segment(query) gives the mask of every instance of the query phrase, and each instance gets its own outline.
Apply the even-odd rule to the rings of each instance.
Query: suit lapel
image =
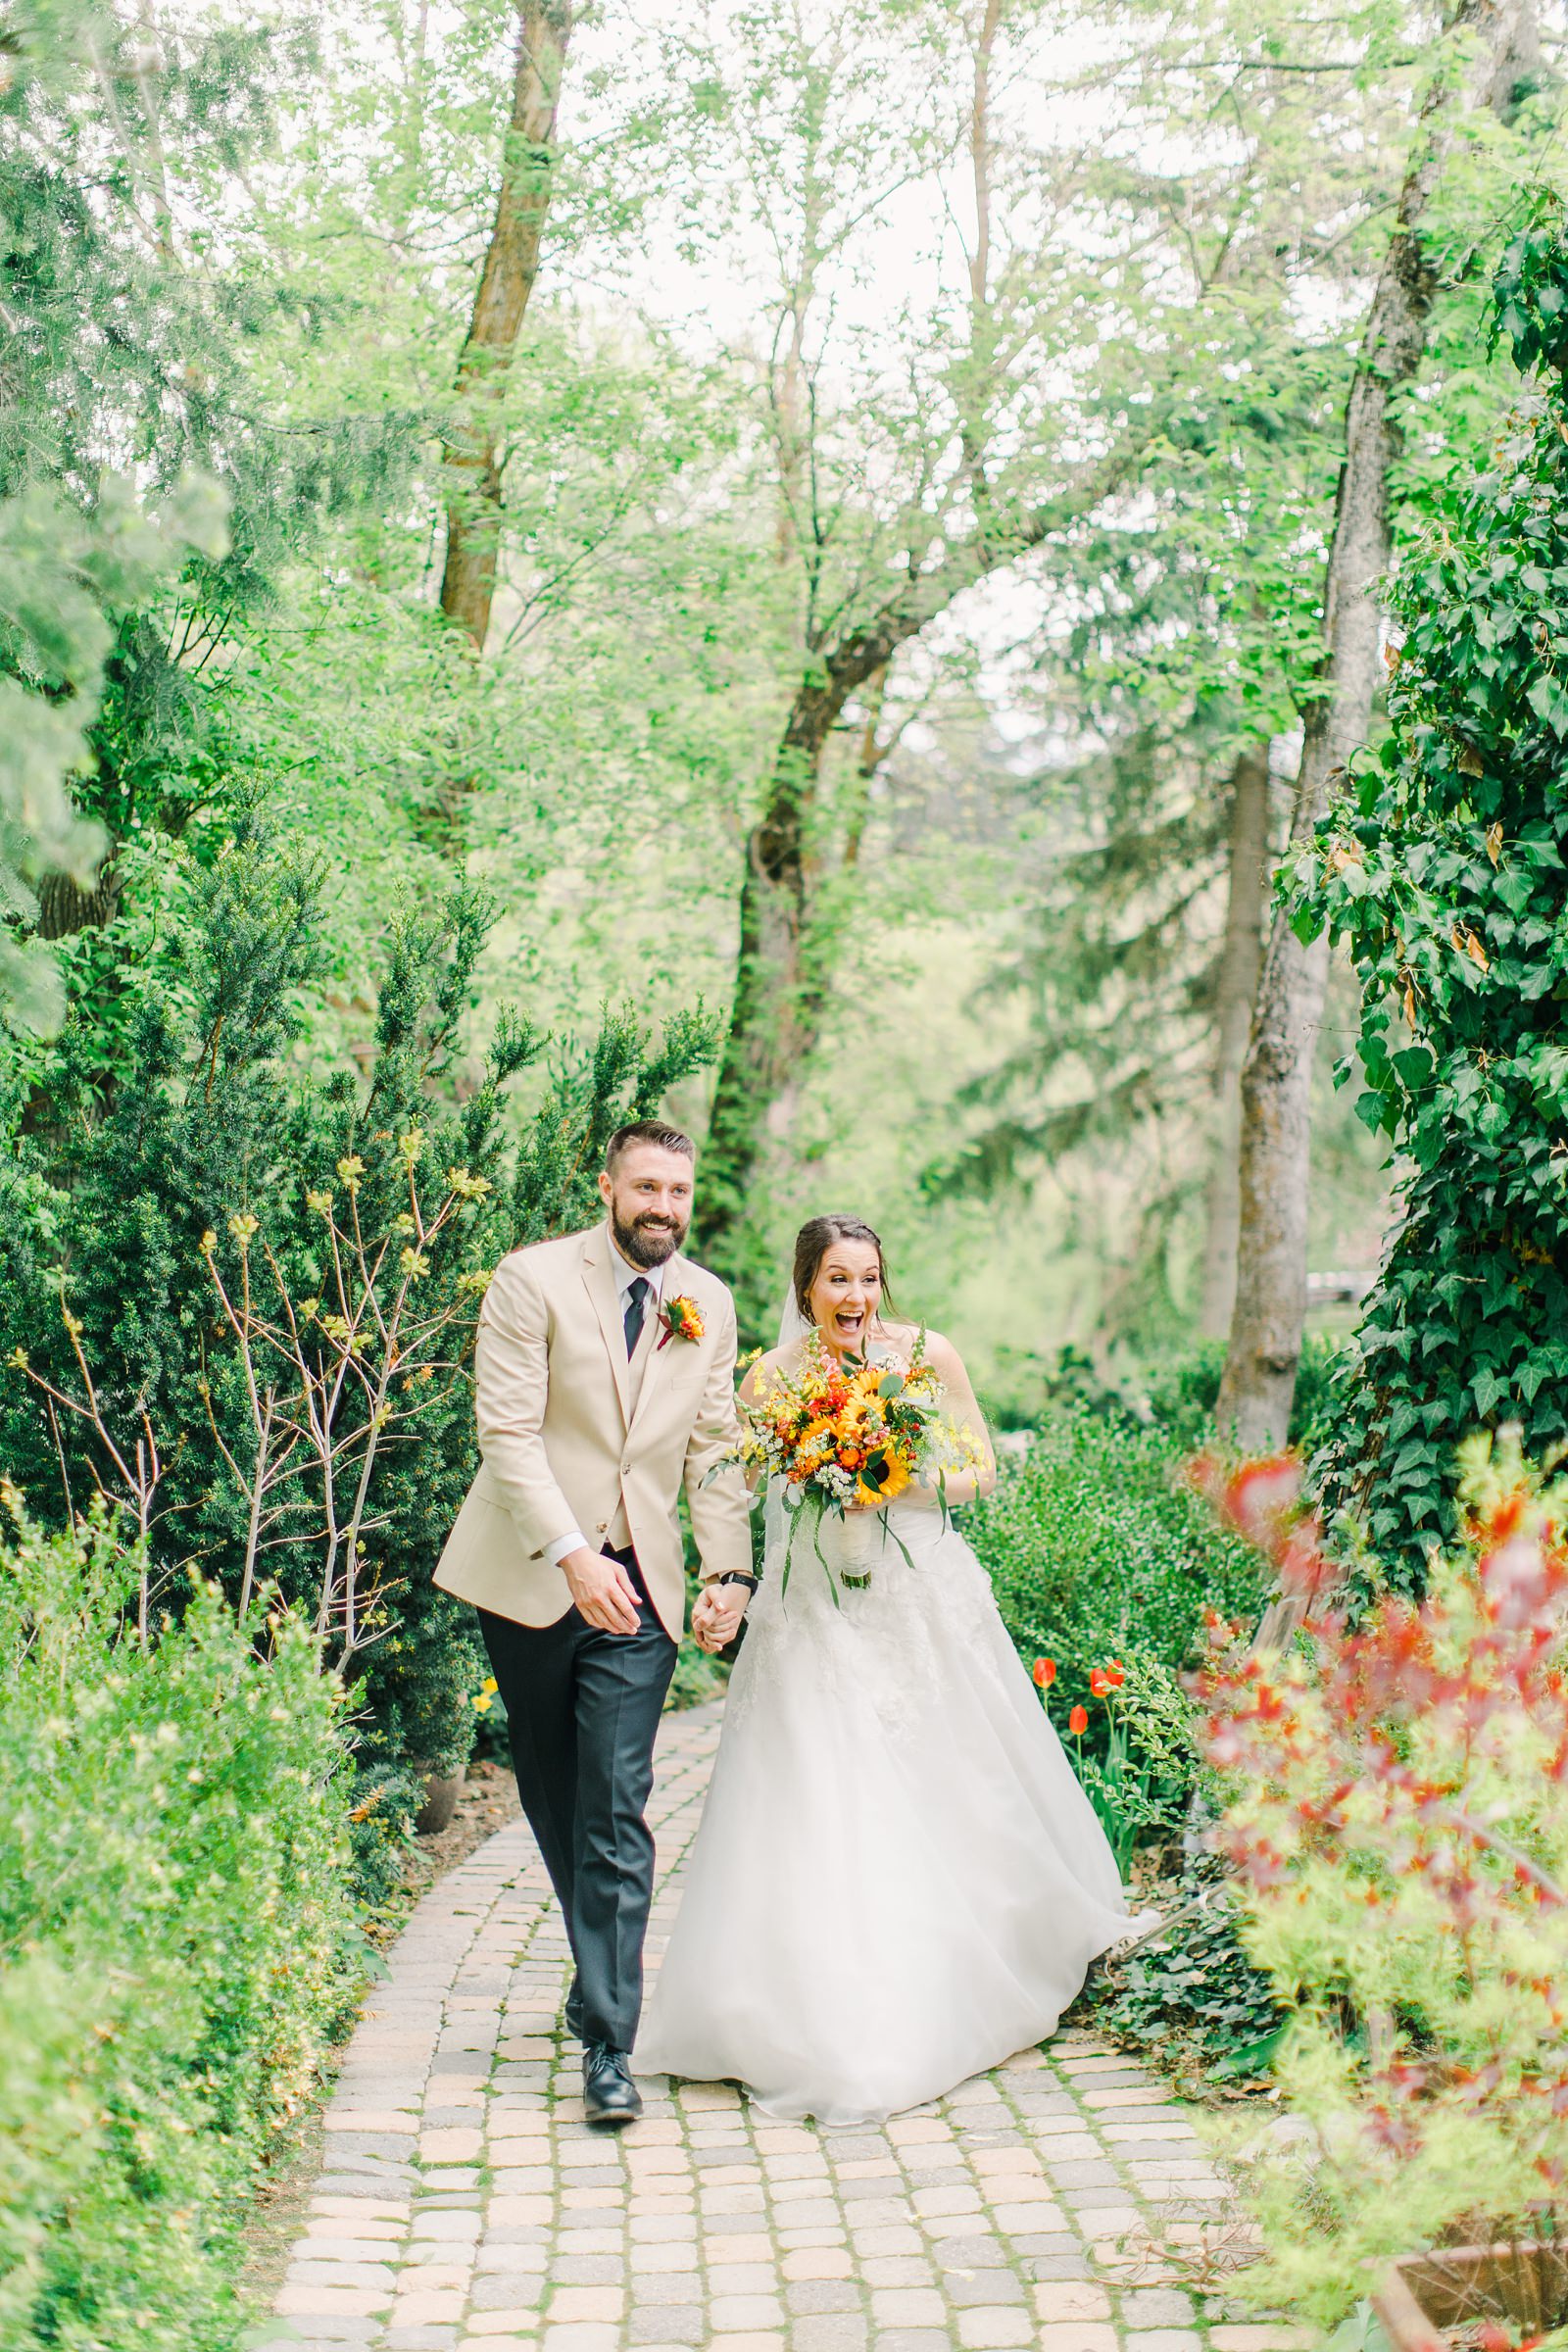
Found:
[[[583,1279],[599,1320],[623,1417],[629,1426],[631,1417],[630,1377],[618,1294],[611,1259],[611,1246],[607,1227],[591,1229],[583,1253]]]

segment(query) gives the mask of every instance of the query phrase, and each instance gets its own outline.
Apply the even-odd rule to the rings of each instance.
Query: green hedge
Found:
[[[1264,1594],[1257,1556],[1215,1523],[1209,1508],[1179,1482],[1184,1446],[1164,1427],[1143,1427],[1121,1412],[1101,1412],[1084,1403],[1066,1403],[1042,1421],[1021,1457],[1004,1453],[998,1492],[965,1515],[965,1533],[989,1571],[1006,1629],[1026,1663],[1043,1654],[1058,1663],[1052,1714],[1060,1725],[1073,1702],[1089,1700],[1088,1673],[1113,1656],[1143,1653],[1177,1671],[1195,1654],[1206,1606],[1228,1617],[1256,1613]],[[1091,1745],[1102,1726],[1102,1710],[1091,1706]]]
[[[47,1538],[19,1518],[0,1557],[0,2344],[25,2352],[225,2352],[248,2325],[233,2292],[246,2189],[271,2137],[309,2097],[323,2050],[345,2021],[363,1971],[351,1878],[341,1700],[307,1633],[290,1622],[257,1625],[270,1655],[258,1656],[220,1595],[198,1580],[184,1586],[177,1622],[160,1610],[145,1646],[136,1633],[135,1570],[103,1525]]]

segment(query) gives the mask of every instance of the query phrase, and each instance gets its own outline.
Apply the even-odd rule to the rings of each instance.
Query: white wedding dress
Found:
[[[700,2081],[738,2080],[765,2112],[831,2125],[876,2120],[934,2098],[1052,2034],[1095,1959],[1131,1927],[1112,1853],[1004,1628],[984,1570],[965,1540],[931,1505],[902,1500],[849,1520],[850,1542],[871,1538],[869,1587],[832,1593],[806,1526],[798,1533],[786,1598],[774,1551],[749,1611],[749,1630],[729,1686],[722,1736],[681,1902],[635,2048],[634,2070]],[[823,1552],[845,1531],[823,1522]]]

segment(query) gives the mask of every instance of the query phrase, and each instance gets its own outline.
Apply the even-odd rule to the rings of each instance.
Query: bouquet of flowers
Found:
[[[843,1525],[852,1511],[888,1503],[916,1479],[935,1480],[945,1516],[947,1473],[983,1465],[985,1446],[974,1431],[956,1427],[943,1410],[945,1390],[926,1354],[922,1328],[906,1368],[851,1358],[837,1363],[813,1337],[802,1363],[792,1372],[775,1367],[761,1378],[755,1400],[739,1400],[743,1437],[732,1457],[763,1493],[774,1484],[789,1517],[783,1567],[784,1591],[799,1526],[809,1522],[815,1550],[837,1598],[836,1583],[858,1590],[870,1584],[870,1570],[840,1565],[836,1578],[821,1548],[822,1522],[830,1516]]]

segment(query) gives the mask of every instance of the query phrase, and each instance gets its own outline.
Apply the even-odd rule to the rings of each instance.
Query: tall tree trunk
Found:
[[[800,1062],[819,1034],[823,977],[812,961],[809,841],[825,747],[847,702],[965,589],[1082,519],[1120,486],[1140,457],[1144,433],[1156,431],[1154,404],[1139,420],[1138,434],[1056,499],[1014,521],[1004,535],[980,528],[930,571],[913,573],[871,618],[819,654],[796,692],[773,764],[763,810],[748,840],[741,897],[737,979],[703,1162],[702,1235],[705,1256],[731,1281],[744,1280],[753,1187],[765,1137],[774,1127]]]
[[[520,0],[513,103],[495,220],[456,381],[457,413],[444,457],[447,543],[440,598],[441,613],[467,633],[476,654],[484,652],[494,596],[502,505],[501,423],[512,356],[533,286],[552,194],[558,104],[571,23],[571,0]]]
[[[1374,591],[1391,556],[1390,474],[1400,446],[1394,402],[1420,369],[1438,282],[1421,234],[1423,220],[1444,172],[1463,96],[1445,58],[1432,79],[1348,401],[1345,447],[1325,583],[1322,662],[1317,692],[1306,711],[1292,828],[1293,847],[1309,847],[1338,775],[1369,730],[1379,668],[1381,614]],[[1311,1072],[1326,995],[1330,951],[1326,933],[1303,945],[1282,909],[1271,926],[1242,1085],[1239,1261],[1227,1359],[1216,1407],[1217,1426],[1249,1452],[1274,1448],[1285,1443],[1305,1321]],[[1480,50],[1468,94],[1475,100],[1514,86],[1502,61],[1521,52],[1522,27],[1532,22],[1528,0],[1460,0],[1447,16],[1446,32],[1479,33]]]
[[[761,817],[750,835],[741,897],[736,987],[704,1155],[702,1227],[704,1255],[742,1289],[743,1302],[756,1309],[754,1229],[748,1215],[756,1171],[801,1060],[814,1039],[820,1014],[806,953],[809,910],[808,833],[828,737],[858,678],[839,683],[830,676],[826,685],[808,680],[799,689],[779,746]],[[868,679],[883,663],[871,662],[862,673]]]
[[[1239,753],[1230,777],[1229,835],[1226,926],[1216,992],[1212,1155],[1205,1197],[1205,1226],[1200,1313],[1203,1336],[1222,1339],[1229,1329],[1235,1295],[1240,1205],[1241,1073],[1247,1054],[1262,957],[1268,873],[1269,770],[1267,746],[1253,743]]]

